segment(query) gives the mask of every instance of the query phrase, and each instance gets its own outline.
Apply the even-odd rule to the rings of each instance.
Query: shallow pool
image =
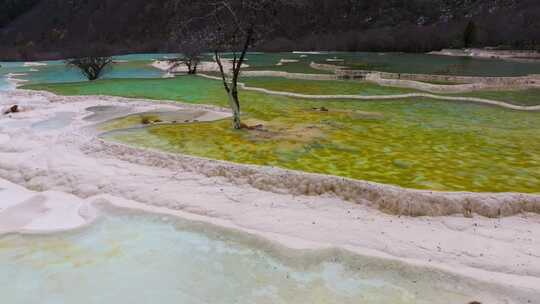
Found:
[[[69,112],[60,112],[56,113],[54,117],[32,124],[31,128],[38,132],[45,131],[50,131],[62,129],[68,126],[73,120],[77,113]]]
[[[29,84],[44,83],[54,83],[77,82],[86,80],[78,70],[74,68],[67,67],[63,61],[47,61],[45,66],[36,67],[34,71],[21,78],[27,80]],[[150,66],[151,61],[143,60],[138,60],[118,59],[117,63],[113,64],[111,68],[104,70],[103,79],[120,78],[159,78],[163,76],[163,72]]]
[[[455,57],[423,54],[401,53],[357,52],[324,52],[319,54],[307,53],[302,54],[296,53],[249,53],[247,63],[251,69],[260,70],[275,70],[299,73],[322,73],[308,66],[312,62],[342,65],[353,69],[372,70],[399,73],[412,73],[471,76],[521,76],[531,74],[540,74],[540,61],[526,62],[521,62],[493,59],[481,59],[465,57]],[[279,66],[275,65],[282,59],[299,61],[284,64]]]
[[[95,106],[84,109],[89,112],[92,113],[82,118],[87,121],[97,121],[109,119],[113,118],[122,114],[130,111],[130,108],[126,106]]]
[[[29,236],[11,235],[0,237],[0,291],[3,303],[17,304],[38,303],[42,304],[53,303],[161,303],[368,303],[373,304],[430,303],[469,303],[483,291],[474,292],[474,297],[470,296],[472,288],[479,288],[442,273],[410,269],[400,264],[383,262],[340,254],[322,254],[280,251],[276,254],[269,254],[274,250],[263,250],[263,246],[254,247],[255,241],[236,234],[209,228],[205,225],[174,221],[163,217],[115,214],[106,216],[93,226],[82,231],[51,236]]]
[[[321,173],[402,186],[408,188],[448,191],[501,192],[539,193],[540,189],[540,135],[539,129],[540,113],[516,111],[470,103],[459,103],[420,99],[381,101],[362,101],[297,99],[244,91],[241,96],[244,122],[251,126],[263,125],[263,129],[248,131],[232,131],[229,120],[210,123],[167,125],[151,125],[147,128],[121,130],[132,125],[132,116],[110,122],[102,130],[113,130],[102,138],[142,147],[241,163],[271,166],[316,173]],[[155,99],[176,100],[192,103],[210,104],[227,107],[227,98],[220,82],[197,77],[179,77],[165,80],[105,80],[88,85],[84,83],[41,87],[59,94],[74,95],[89,95],[102,94]]]
[[[9,77],[11,76],[15,78],[22,78],[19,76],[12,76],[15,74],[20,75],[28,73],[30,69],[29,67],[24,67],[24,63],[20,62],[0,62],[0,91],[10,90],[14,88],[14,84],[9,81]]]
[[[66,67],[65,62],[61,60],[54,61],[45,61],[37,63],[13,62],[0,62],[0,90],[5,90],[13,87],[7,80],[7,75],[11,73],[24,74],[15,78],[26,80],[26,84],[60,83],[86,81],[86,80],[77,69]],[[161,59],[172,56],[172,54],[136,54],[132,55],[114,56],[115,62],[111,69],[106,70],[103,76],[104,79],[119,78],[159,78],[164,75],[163,71],[158,70],[150,65],[154,59]]]
[[[349,68],[400,73],[413,73],[474,76],[521,76],[531,74],[540,74],[540,61],[526,62],[520,62],[490,59],[481,59],[419,54],[397,53],[355,52],[293,53],[258,53],[254,52],[247,55],[248,70],[268,70],[283,71],[295,73],[328,73],[310,67],[311,62],[325,63],[343,65]],[[30,84],[73,82],[85,80],[77,70],[66,68],[63,60],[56,61],[45,61],[46,66],[24,66],[24,62],[0,62],[0,90],[8,88],[4,75],[8,73],[19,72],[28,73],[20,79],[28,80]],[[155,60],[162,60],[178,56],[168,53],[156,54],[133,54],[114,57],[116,63],[113,69],[105,73],[104,78],[159,78],[163,76],[164,72],[149,66]],[[277,65],[281,59],[297,61]],[[211,56],[207,55],[204,60],[211,60]],[[224,54],[225,59],[231,54]]]

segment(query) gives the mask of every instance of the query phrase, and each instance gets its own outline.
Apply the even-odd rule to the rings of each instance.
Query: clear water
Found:
[[[77,69],[66,67],[63,61],[48,61],[46,66],[33,67],[39,71],[29,73],[29,74],[21,79],[29,80],[29,84],[42,83],[60,83],[85,81],[85,79]],[[115,63],[111,69],[107,70],[103,76],[104,79],[119,78],[159,78],[163,76],[163,72],[150,66],[151,61],[144,61],[132,61]],[[124,61],[128,59],[120,59]]]
[[[118,118],[106,121],[98,125],[98,128],[103,131],[109,131],[129,129],[135,129],[157,124],[162,125],[194,124],[197,124],[201,121],[205,121],[205,116],[209,112],[202,110],[181,110],[179,111],[164,111],[144,112],[133,114],[126,116],[121,116]],[[100,116],[100,118],[115,112],[112,109],[112,112],[104,111]]]
[[[25,75],[15,77],[19,79],[27,80],[27,84],[59,83],[84,81],[86,80],[77,69],[66,67],[65,63],[60,59],[55,61],[42,61],[48,65],[40,66],[25,66],[23,62],[0,62],[0,90],[4,90],[11,89],[13,86],[7,81],[6,76],[11,73],[21,73]],[[154,59],[162,59],[175,56],[172,54],[135,54],[131,55],[115,56],[114,59],[118,62],[113,65],[113,68],[106,71],[103,77],[104,79],[121,78],[159,78],[163,76],[163,72],[150,66]]]
[[[133,130],[122,130],[125,125],[130,125],[134,116],[115,122],[103,129],[118,131],[105,134],[104,138],[134,145],[236,162],[272,166],[317,173],[321,173],[402,186],[409,188],[454,191],[539,193],[540,189],[540,135],[538,128],[540,116],[537,112],[520,112],[475,104],[443,102],[424,99],[381,101],[338,101],[299,99],[242,91],[242,108],[247,125],[264,125],[264,130],[233,132],[228,121],[201,124],[161,125]],[[171,79],[112,79],[81,83],[38,85],[30,88],[47,90],[66,95],[107,95],[183,101],[190,103],[212,104],[227,107],[228,103],[221,82],[201,78],[184,76]],[[332,82],[294,81],[267,77],[249,80],[257,86],[319,94],[344,92],[374,94],[393,94],[402,89],[379,87],[372,85],[340,82],[339,87]],[[248,62],[253,65],[260,65],[279,60],[282,54],[250,54]],[[536,105],[535,92],[519,97]],[[394,54],[391,56],[408,56],[408,54]],[[324,54],[311,56],[330,56],[335,54]],[[316,111],[324,107],[330,111]],[[288,53],[291,57],[301,55]]]
[[[289,53],[250,53],[247,57],[247,62],[252,70],[273,70],[300,73],[325,73],[319,70],[313,69],[308,65],[312,62],[341,64],[351,68],[403,73],[414,73],[485,76],[519,76],[531,74],[540,74],[540,62],[515,62],[491,59],[478,59],[419,54],[395,53],[379,53],[367,52],[347,53],[341,52],[314,54],[299,54],[287,52]],[[47,66],[29,67],[24,67],[22,63],[12,63],[0,62],[0,90],[6,90],[10,87],[5,78],[5,74],[22,72],[29,74],[19,78],[27,80],[32,84],[45,83],[75,82],[85,80],[77,70],[66,68],[63,61],[46,61]],[[165,59],[175,57],[175,54],[165,53],[167,54],[136,54],[115,56],[114,59],[121,62],[116,64],[112,70],[105,74],[104,78],[158,78],[163,76],[163,72],[148,66],[153,60]],[[300,61],[296,63],[288,63],[281,66],[275,66],[282,59],[292,59]],[[335,58],[343,59],[343,62],[330,62],[326,60]],[[212,60],[209,54],[205,60]],[[230,57],[229,53],[224,57]]]
[[[476,59],[465,57],[455,57],[421,54],[361,52],[352,53],[340,52],[332,52],[332,53],[310,54],[280,53],[257,53],[249,54],[247,62],[252,69],[263,70],[283,70],[293,72],[315,72],[309,66],[310,62],[337,64],[356,69],[373,70],[400,73],[414,73],[431,74],[477,76],[519,76],[531,74],[540,74],[540,60],[536,62],[519,62],[494,59]],[[299,63],[292,63],[276,66],[280,59],[290,59],[299,60]],[[337,62],[328,61],[337,58],[345,61]]]
[[[0,76],[0,91],[3,91],[11,89],[12,87],[9,82],[5,78]]]
[[[29,72],[30,68],[24,66],[24,64],[20,62],[0,62],[0,91],[3,91],[11,89],[15,86],[8,81],[7,77],[11,74],[24,74]],[[15,78],[23,78],[19,76]]]
[[[115,60],[142,61],[146,61],[163,60],[178,57],[178,54],[172,53],[143,53],[141,54],[137,54],[119,55],[114,57]]]
[[[111,215],[84,231],[50,236],[32,236],[9,235],[0,238],[0,292],[3,303],[17,304],[96,303],[104,304],[113,303],[184,303],[331,303],[410,304],[467,303],[475,299],[464,294],[471,286],[460,286],[457,279],[440,273],[410,269],[398,264],[389,264],[359,257],[349,257],[336,253],[324,258],[313,253],[283,252],[278,257],[261,248],[251,246],[254,242],[224,231],[211,230],[202,225],[164,221],[154,216]]]
[[[129,112],[130,108],[125,106],[95,106],[84,109],[92,114],[85,116],[83,120],[90,121],[97,121],[109,119],[115,117],[124,113]]]
[[[540,74],[540,60],[535,62],[520,62],[492,59],[477,59],[466,57],[456,57],[421,54],[397,53],[342,53],[335,56],[345,59],[344,65],[352,68],[356,68],[401,73],[410,73],[433,74],[475,76],[519,76],[531,74]]]
[[[272,166],[317,173],[321,173],[402,186],[409,188],[448,191],[501,192],[539,193],[540,189],[540,150],[539,113],[515,111],[469,103],[457,103],[420,99],[385,101],[338,101],[297,99],[243,91],[241,97],[245,123],[252,126],[263,124],[264,131],[232,131],[229,121],[194,124],[154,125],[142,129],[122,130],[142,121],[134,116],[112,121],[103,126],[103,130],[116,130],[103,135],[105,139],[172,152],[243,163]],[[55,86],[52,92],[71,95],[102,94],[182,101],[192,103],[213,104],[226,107],[228,102],[220,82],[196,77],[181,77],[167,80],[116,80],[98,82],[91,85],[80,84]],[[324,106],[328,112],[313,110]]]
[[[49,131],[62,129],[70,125],[77,113],[67,112],[60,112],[55,114],[55,116],[49,119],[39,122],[33,124],[31,128],[38,132],[43,131]]]

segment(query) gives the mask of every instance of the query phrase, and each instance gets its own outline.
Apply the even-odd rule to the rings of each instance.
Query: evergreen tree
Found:
[[[463,38],[464,47],[467,48],[471,47],[475,42],[476,40],[476,32],[477,30],[474,21],[469,21],[464,31]]]

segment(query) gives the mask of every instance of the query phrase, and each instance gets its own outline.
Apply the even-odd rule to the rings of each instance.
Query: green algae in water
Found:
[[[76,68],[67,67],[63,61],[44,61],[48,65],[35,67],[36,71],[26,73],[28,74],[19,78],[21,78],[29,81],[29,84],[62,83],[71,82],[79,82],[87,80]],[[151,66],[152,61],[131,61],[115,63],[104,71],[103,78],[107,79],[122,78],[161,78],[165,73]]]
[[[383,101],[318,100],[300,99],[243,91],[241,97],[244,120],[250,125],[264,124],[264,130],[232,131],[228,121],[187,125],[163,125],[135,130],[108,133],[103,137],[134,145],[241,163],[276,166],[290,169],[341,176],[420,189],[490,192],[515,192],[540,193],[540,112],[522,112],[468,103],[456,103],[422,99]],[[59,94],[76,95],[89,95],[98,94],[155,99],[176,100],[191,103],[228,106],[221,82],[195,77],[180,77],[166,80],[131,80],[123,79],[98,81],[92,84],[85,83],[39,86]],[[322,107],[328,108],[328,113],[314,110]]]
[[[104,137],[134,145],[242,163],[273,166],[309,172],[329,174],[421,189],[491,192],[540,192],[540,136],[537,128],[540,117],[535,113],[514,112],[481,106],[430,101],[400,101],[396,102],[366,102],[355,104],[364,111],[332,109],[339,104],[325,103],[330,112],[320,112],[310,109],[295,109],[287,116],[263,117],[267,120],[254,119],[247,113],[245,121],[250,125],[263,124],[263,130],[232,130],[228,121],[187,125],[173,125],[153,126],[143,129],[107,133]]]
[[[241,79],[248,87],[254,87],[263,88],[276,91],[281,91],[312,95],[362,95],[366,96],[383,95],[395,95],[421,92],[417,90],[382,86],[366,81],[351,81],[343,80],[339,81],[331,80],[301,80],[297,79],[293,80],[279,77],[249,77]]]
[[[326,73],[309,67],[311,62],[342,65],[348,68],[373,70],[385,72],[402,73],[431,74],[474,76],[522,76],[540,73],[540,62],[521,62],[493,59],[488,59],[431,55],[427,54],[364,52],[325,52],[318,54],[272,53],[250,53],[247,57],[250,70],[274,70],[301,73]],[[295,63],[287,63],[280,66],[275,66],[282,59],[300,60]],[[335,62],[326,60],[336,58],[341,59],[345,62]]]
[[[540,105],[540,89],[535,88],[533,89],[512,90],[508,91],[480,91],[467,93],[457,94],[452,94],[455,96],[460,96],[481,98],[502,101],[518,105],[531,106]]]
[[[400,73],[414,73],[489,76],[521,76],[540,73],[540,62],[517,62],[501,60],[479,59],[419,54],[389,53],[376,53],[362,52],[354,53],[336,52],[334,53],[308,54],[280,53],[250,53],[247,57],[250,67],[245,70],[263,70],[282,71],[296,73],[324,74],[329,72],[317,70],[310,67],[310,62],[333,63],[325,61],[330,58],[340,58],[345,60],[344,65],[349,67]],[[116,56],[115,60],[122,61],[114,65],[114,69],[105,74],[104,78],[159,78],[163,76],[163,72],[150,66],[153,59],[163,59],[177,56],[174,54],[136,54],[124,56]],[[75,69],[67,69],[62,61],[47,61],[48,66],[36,67],[39,71],[20,77],[28,80],[33,84],[53,83],[81,81],[85,79]],[[12,70],[11,66],[18,65],[22,66],[23,63],[0,63],[3,67],[8,67],[12,72],[29,71],[30,67]],[[275,65],[282,59],[288,59],[299,60],[299,62],[289,63],[279,66]],[[7,86],[1,75],[9,72],[0,70],[0,88]]]
[[[227,102],[223,97],[223,87],[219,82],[197,77],[182,76],[177,78],[165,79],[109,79],[87,82],[52,84],[32,84],[23,86],[24,89],[45,90],[64,95],[106,95],[155,99],[180,100],[184,102],[214,104],[227,107]],[[294,80],[278,77],[247,77],[242,79],[248,86],[259,87],[273,90],[312,95],[361,95],[365,96],[384,95],[396,95],[421,92],[417,90],[382,86],[366,81],[330,81],[308,80]],[[540,104],[540,89],[528,89],[526,90],[500,91],[484,91],[456,94],[440,94],[438,95],[461,96],[483,98],[507,102],[519,105],[531,106]]]
[[[99,125],[100,130],[106,131],[110,130],[131,128],[140,127],[151,124],[155,123],[162,122],[161,118],[159,113],[148,112],[148,113],[133,114],[125,117],[121,119],[115,119]]]
[[[293,80],[277,77],[248,77],[241,80],[248,86],[262,88],[276,91],[280,91],[312,95],[359,95],[366,96],[389,95],[398,95],[412,93],[426,93],[425,91],[403,88],[381,86],[372,82],[364,81],[329,80],[325,81],[317,80]],[[437,95],[445,96],[482,98],[505,102],[518,105],[529,106],[540,105],[540,89],[516,89],[518,90],[494,91],[481,91],[462,93],[442,93]],[[449,83],[432,81],[433,84],[451,84]]]
[[[475,299],[465,294],[472,294],[470,284],[456,285],[456,278],[446,274],[368,258],[335,253],[331,255],[296,251],[269,254],[269,250],[260,247],[263,243],[241,235],[201,225],[169,219],[165,221],[157,216],[115,215],[106,214],[98,223],[82,231],[46,236],[26,236],[16,235],[0,236],[0,290],[3,302],[13,304],[40,303],[89,303],[226,303],[323,303],[422,304],[467,303]]]

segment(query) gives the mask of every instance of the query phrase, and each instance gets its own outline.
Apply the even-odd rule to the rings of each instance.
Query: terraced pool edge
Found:
[[[320,263],[329,258],[357,268],[367,266],[357,259],[360,257],[368,261],[368,265],[377,265],[381,267],[391,267],[397,265],[408,266],[401,268],[402,273],[413,274],[417,271],[441,271],[451,279],[465,281],[471,286],[481,291],[478,295],[485,293],[487,288],[494,288],[492,292],[503,294],[508,293],[511,289],[504,284],[509,281],[525,281],[513,274],[490,271],[468,267],[455,267],[432,261],[428,262],[385,254],[379,251],[351,245],[331,245],[289,236],[285,237],[276,233],[248,228],[237,224],[232,221],[186,212],[182,210],[174,210],[169,208],[135,203],[130,201],[102,200],[93,203],[100,210],[114,214],[128,213],[132,215],[155,216],[171,216],[177,221],[182,221],[191,226],[193,230],[202,229],[208,233],[226,234],[242,243],[253,243],[264,250],[271,256],[280,260],[287,264],[301,258],[303,266],[310,263]],[[535,282],[529,282],[520,288],[518,296],[525,297],[525,287],[529,287],[527,293],[535,294]]]
[[[449,150],[444,150],[444,145],[440,151],[438,145],[424,151],[423,155],[417,155],[418,159],[428,160],[428,165],[417,163],[420,167],[415,166],[416,161],[409,157],[409,149],[402,150],[406,146],[396,146],[397,151],[404,151],[395,155],[387,157],[386,147],[380,147],[371,151],[368,144],[358,144],[345,142],[345,149],[351,144],[359,151],[366,149],[372,153],[384,153],[379,157],[373,158],[368,162],[373,164],[369,168],[365,166],[365,157],[355,155],[350,158],[349,150],[340,150],[341,145],[333,148],[341,158],[327,157],[328,150],[316,151],[315,157],[305,157],[301,161],[290,162],[296,158],[287,158],[292,154],[285,154],[299,148],[299,146],[282,145],[281,150],[276,150],[270,141],[266,146],[264,139],[259,146],[253,146],[253,138],[247,138],[247,142],[242,140],[242,136],[238,134],[227,134],[230,130],[229,126],[226,121],[220,123],[218,127],[208,127],[211,125],[215,126],[219,124],[204,124],[200,126],[202,134],[210,130],[214,132],[201,137],[191,138],[188,134],[197,134],[199,125],[178,126],[178,130],[175,126],[159,126],[141,129],[134,131],[128,136],[124,138],[113,135],[104,135],[104,138],[117,142],[127,143],[137,147],[158,148],[163,151],[203,157],[208,158],[226,160],[244,164],[269,165],[300,171],[327,174],[346,177],[358,180],[372,181],[384,184],[396,185],[411,189],[417,189],[447,191],[498,192],[538,193],[537,160],[535,149],[526,148],[536,146],[533,141],[526,145],[527,140],[523,141],[521,137],[513,135],[512,131],[499,130],[498,124],[493,128],[489,128],[491,136],[481,143],[487,144],[482,151],[475,146],[470,148],[462,139],[462,135],[456,142],[458,149],[453,153],[448,154]],[[535,125],[530,124],[538,118],[535,113],[503,110],[493,107],[487,107],[482,105],[445,103],[440,101],[431,101],[427,100],[426,105],[430,110],[432,106],[439,105],[457,117],[463,117],[466,113],[473,121],[458,119],[457,121],[451,120],[456,126],[462,126],[466,123],[474,122],[477,128],[487,122],[489,127],[493,123],[492,119],[505,117],[504,122],[509,122],[511,117],[517,116],[524,118],[516,121],[517,125],[533,130]],[[402,100],[396,105],[393,101],[387,102],[354,102],[338,101],[318,102],[318,104],[333,108],[329,103],[333,103],[336,109],[356,104],[361,105],[372,104],[377,108],[368,111],[380,111],[379,106],[390,110],[401,105],[406,112],[410,108],[407,100]],[[288,101],[287,109],[294,109],[302,104],[303,100],[272,97],[268,95],[245,92],[246,96],[259,96],[264,99]],[[506,142],[505,138],[516,138],[516,147],[524,148],[519,153],[529,153],[516,155],[516,150],[511,148],[502,150],[496,154],[488,154],[497,150],[496,145]],[[373,133],[378,135],[374,137],[377,143],[377,138],[388,138],[388,134],[400,134],[407,137],[414,133],[401,134],[401,129],[394,130],[390,129],[383,133],[384,130],[374,129]],[[239,138],[243,145],[230,145],[222,151],[221,142],[214,140],[213,134],[224,135],[230,143],[235,143]],[[433,153],[439,157],[437,162],[449,164],[447,168],[454,171],[440,170],[439,164],[431,163],[431,158],[422,156]],[[152,144],[144,140],[144,133],[157,131],[160,139]],[[483,123],[476,121],[482,117],[484,111],[507,114],[500,117],[496,115]],[[492,159],[490,163],[483,163],[476,161],[475,154],[467,153],[462,151],[489,153],[477,155],[485,160]],[[210,97],[216,94],[215,89],[219,95],[222,89],[219,82],[214,81],[211,92],[215,92]],[[312,108],[297,113],[302,118],[313,113]],[[283,128],[293,128],[290,130],[311,130],[300,128],[290,127],[297,123],[293,120],[289,126],[283,124]],[[482,111],[478,112],[460,111],[463,107],[469,107],[476,108]],[[342,143],[341,135],[346,139],[350,136],[342,132],[335,138],[338,143]],[[423,140],[431,143],[431,139],[437,137],[440,132],[435,132]],[[439,119],[428,122],[428,126],[440,127]],[[302,141],[303,149],[317,149],[316,145],[307,145]],[[255,126],[260,121],[246,119],[246,124]],[[315,118],[329,116],[329,113],[320,113],[315,111]],[[242,147],[237,154],[230,154],[235,146]],[[486,135],[487,129],[479,128],[475,131]],[[250,132],[245,132],[265,136],[266,133],[256,131]],[[369,125],[373,124],[372,119],[359,125]],[[462,133],[464,127],[457,127],[455,132]],[[538,136],[533,133],[529,133],[529,140]],[[278,128],[269,124],[270,130],[276,130],[280,132]],[[74,98],[76,99],[98,98],[90,96]],[[499,138],[498,134],[502,132],[508,136]],[[498,167],[502,170],[493,172],[492,167]],[[190,142],[184,149],[181,142]],[[497,138],[502,141],[491,142],[490,140]],[[526,163],[517,163],[516,157]],[[306,137],[311,143],[311,133]],[[201,77],[198,82],[207,83]],[[473,150],[461,150],[465,146]],[[330,113],[341,113],[338,111],[330,110]],[[521,121],[530,121],[522,126]],[[332,163],[339,164],[339,167],[333,167]],[[169,99],[173,103],[180,99]],[[286,142],[288,138],[277,138]],[[340,120],[339,115],[331,118]],[[189,130],[186,134],[182,135],[183,130]],[[176,90],[176,82],[173,82],[174,90]],[[129,101],[136,100],[137,97],[128,99]],[[290,121],[282,121],[277,126]],[[176,98],[175,96],[161,96],[165,97]],[[416,105],[411,99],[411,106]],[[261,109],[266,109],[264,102]],[[451,109],[458,109],[455,114]],[[266,151],[258,156],[259,151]],[[259,111],[257,106],[252,110]],[[417,142],[414,136],[410,139]],[[504,147],[515,147],[508,144]],[[222,106],[226,105],[222,102],[218,102]],[[191,80],[186,83],[191,86]],[[401,142],[398,135],[397,142]],[[161,141],[161,139],[169,138],[165,141]],[[272,155],[268,159],[265,155]],[[474,163],[476,167],[469,167]],[[152,97],[146,96],[145,98],[152,99]],[[300,150],[304,153],[309,150]],[[270,118],[264,118],[264,122]],[[343,159],[343,163],[337,162]],[[528,167],[522,166],[528,163]],[[471,175],[471,171],[477,173]],[[488,155],[499,155],[493,157]],[[364,115],[358,118],[363,119]],[[421,147],[424,144],[419,142]],[[499,167],[498,162],[502,162]],[[189,103],[194,102],[190,99]],[[440,158],[444,156],[449,158]]]
[[[302,172],[272,167],[242,164],[187,155],[177,153],[173,154],[152,149],[140,148],[96,138],[82,150],[86,153],[92,155],[115,157],[125,161],[143,165],[188,171],[211,177],[221,177],[235,184],[246,184],[260,190],[278,193],[288,193],[294,195],[333,195],[345,200],[377,209],[389,214],[411,216],[445,216],[459,214],[466,216],[471,216],[475,214],[492,218],[515,215],[525,212],[540,213],[540,194],[506,193],[444,192],[435,191],[408,189],[396,186],[335,176]]]
[[[244,90],[258,92],[266,94],[289,97],[307,99],[335,99],[370,100],[386,100],[412,98],[428,98],[446,101],[460,101],[480,103],[514,110],[527,111],[540,111],[540,105],[532,106],[521,106],[506,102],[473,97],[446,96],[427,93],[413,93],[390,95],[312,95],[288,92],[271,90],[255,87],[248,86],[244,83],[239,83],[239,86]],[[221,78],[204,74],[198,74],[199,76],[214,80],[221,80]]]

